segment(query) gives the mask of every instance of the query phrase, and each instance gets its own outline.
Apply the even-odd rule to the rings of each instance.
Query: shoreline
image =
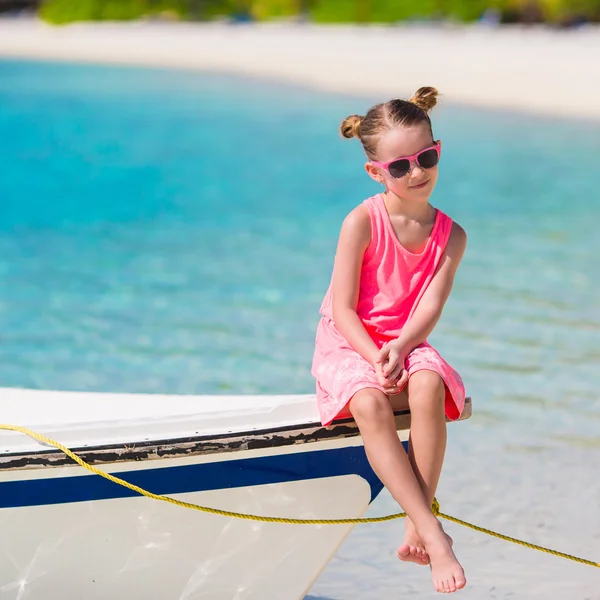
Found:
[[[30,59],[186,69],[258,77],[351,96],[406,97],[425,84],[437,87],[447,102],[475,107],[510,110],[541,115],[600,120],[600,30],[596,27],[565,31],[544,28],[465,26],[402,25],[398,26],[324,26],[284,22],[250,24],[149,22],[111,23],[84,23],[55,27],[31,19],[0,19],[0,59]]]

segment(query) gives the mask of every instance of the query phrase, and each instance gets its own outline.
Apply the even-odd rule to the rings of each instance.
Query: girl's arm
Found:
[[[449,240],[444,255],[432,280],[420,300],[414,313],[402,330],[399,337],[382,348],[379,358],[379,362],[386,363],[383,369],[383,373],[392,378],[399,374],[398,369],[402,369],[405,357],[415,348],[425,341],[434,328],[441,316],[445,304],[451,292],[456,272],[464,254],[466,246],[466,233],[459,224],[453,223]]]
[[[346,339],[355,350],[374,366],[378,358],[379,350],[364,327],[356,311],[359,295],[361,271],[364,254],[370,242],[371,236],[371,227],[370,218],[367,207],[361,204],[350,213],[345,219],[341,229],[334,264],[332,278],[332,303],[333,319],[337,329]]]

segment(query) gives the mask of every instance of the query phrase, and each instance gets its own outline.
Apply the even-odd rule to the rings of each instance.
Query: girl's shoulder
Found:
[[[451,222],[451,229],[449,241],[450,242],[462,247],[466,246],[467,240],[467,235],[465,229],[459,224],[453,220]]]
[[[449,217],[446,217],[448,221],[448,225],[449,231],[447,235],[447,241],[445,247],[446,253],[452,255],[462,257],[467,245],[467,235],[463,227]]]
[[[365,248],[370,244],[372,235],[372,226],[373,198],[367,198],[351,210],[346,216],[342,224],[340,236],[346,238],[351,237],[362,246]]]
[[[450,230],[450,237],[460,240],[466,240],[466,233],[463,227],[449,215],[437,207],[434,207],[439,215],[441,220],[445,221],[446,225]]]
[[[371,220],[370,213],[365,203],[361,203],[349,212],[342,223],[342,233],[349,234],[356,237],[365,238],[370,238],[371,226]]]
[[[375,197],[371,197],[364,200],[350,211],[346,216],[344,220],[344,224],[348,224],[350,227],[361,230],[370,230],[373,210],[373,204]]]
[[[457,222],[449,215],[437,207],[433,207],[436,209],[438,218],[449,231],[448,234],[449,238],[453,238],[460,241],[462,240],[466,241],[466,233],[462,226]]]

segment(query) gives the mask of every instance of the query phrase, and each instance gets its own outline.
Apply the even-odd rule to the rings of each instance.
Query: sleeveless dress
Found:
[[[371,223],[371,241],[365,252],[361,272],[357,314],[378,348],[399,336],[403,327],[412,316],[421,297],[431,281],[443,255],[452,229],[452,219],[438,209],[433,228],[424,250],[418,254],[408,251],[399,241],[394,230],[382,195],[380,194],[363,201],[369,212]],[[311,373],[316,379],[317,401],[322,425],[329,425],[334,419],[350,416],[346,405],[360,389],[373,388],[384,391],[371,364],[356,351],[337,329],[333,320],[330,285],[321,306]],[[460,418],[465,402],[465,390],[461,377],[440,355],[432,346],[425,342],[413,350],[407,357],[404,365],[409,377],[420,370],[430,370],[439,374],[446,384],[445,411],[450,421]]]

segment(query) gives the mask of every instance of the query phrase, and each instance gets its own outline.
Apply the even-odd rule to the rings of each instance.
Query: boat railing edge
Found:
[[[335,421],[327,427],[317,422],[275,427],[259,430],[163,440],[156,440],[71,449],[89,464],[105,464],[146,461],[221,453],[229,453],[327,441],[360,436],[358,426],[352,418]],[[62,467],[76,464],[59,450],[43,448],[34,452],[7,453],[0,455],[0,471]],[[398,431],[410,430],[410,411],[402,410],[395,413],[396,427]],[[470,418],[472,414],[472,400],[467,397],[463,411],[458,421]]]

